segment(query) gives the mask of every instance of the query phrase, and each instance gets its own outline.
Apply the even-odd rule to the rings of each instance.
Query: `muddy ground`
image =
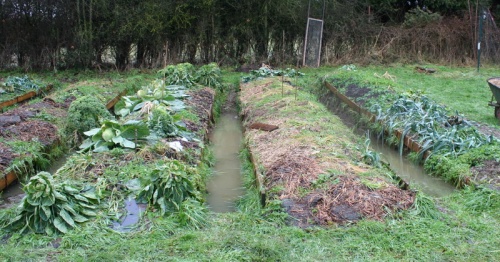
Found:
[[[323,110],[322,105],[308,101],[295,101],[291,95],[281,99],[272,100],[263,106],[255,104],[263,100],[267,101],[270,96],[281,94],[281,83],[275,77],[275,80],[268,79],[251,82],[241,86],[241,99],[247,138],[251,152],[257,160],[257,166],[263,167],[265,177],[264,182],[268,199],[280,199],[292,219],[289,223],[302,227],[317,225],[344,224],[354,222],[364,218],[380,220],[386,216],[388,210],[402,210],[412,206],[416,195],[413,191],[403,190],[383,178],[369,176],[361,177],[359,175],[370,171],[371,167],[358,163],[354,163],[351,159],[359,159],[359,155],[343,145],[348,139],[354,139],[349,128],[332,127],[329,123],[337,123],[341,120],[331,120],[329,112],[324,118],[311,120],[310,114]],[[267,132],[248,128],[256,122],[280,126],[275,131]],[[323,137],[330,138],[328,143],[318,143],[317,139]],[[290,85],[285,84],[285,94],[295,90]],[[292,105],[294,111],[286,113]],[[336,170],[334,175],[327,170]],[[280,87],[273,87],[273,83]]]
[[[500,189],[500,162],[495,159],[491,159],[483,162],[482,165],[471,167],[471,173],[474,175],[473,180],[478,182],[487,184],[494,188]],[[372,91],[369,87],[362,86],[355,84],[350,84],[342,85],[342,83],[337,83],[336,88],[342,87],[344,94],[359,105],[363,106],[371,99],[377,98],[387,92]],[[487,136],[491,135],[500,141],[500,130],[482,123],[472,122],[479,132]]]
[[[4,174],[5,168],[7,168],[14,158],[20,156],[14,153],[6,143],[6,142],[19,140],[27,142],[35,140],[39,141],[44,146],[50,146],[56,143],[59,139],[58,133],[59,128],[52,123],[40,119],[47,118],[55,118],[62,119],[66,117],[69,106],[74,97],[67,100],[63,103],[58,103],[50,99],[45,99],[38,102],[29,104],[25,103],[15,108],[0,115],[0,137],[3,141],[0,145],[0,173]]]

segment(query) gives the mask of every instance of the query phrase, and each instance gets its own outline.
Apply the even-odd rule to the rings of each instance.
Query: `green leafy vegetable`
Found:
[[[170,65],[158,71],[158,73],[164,80],[167,85],[179,85],[184,86],[188,88],[192,88],[196,86],[195,68],[192,64],[188,63],[182,63],[175,65]]]
[[[221,90],[223,86],[222,83],[221,71],[219,67],[214,63],[210,63],[199,68],[196,73],[196,82],[204,86],[206,86],[214,88]]]
[[[32,90],[37,91],[40,89],[41,85],[35,81],[31,79],[26,75],[23,77],[19,77],[9,76],[6,80],[4,84],[4,88],[3,89],[8,92],[12,92],[19,91],[23,92],[30,91]]]
[[[293,77],[298,76],[302,76],[305,74],[292,69],[288,68],[284,70],[275,70],[268,67],[263,66],[257,70],[252,70],[250,73],[252,74],[243,77],[242,80],[245,83],[256,79],[265,77],[282,76]]]
[[[399,148],[401,154],[403,149],[403,140],[406,135],[410,135],[417,139],[422,146],[418,156],[421,159],[425,152],[431,150],[429,156],[437,152],[443,155],[450,155],[455,157],[464,153],[471,149],[493,142],[493,137],[486,137],[478,133],[475,128],[456,113],[456,116],[449,117],[445,108],[434,103],[424,96],[411,98],[404,96],[400,96],[384,113],[381,106],[377,104],[371,107],[371,111],[375,113],[378,119],[385,124],[379,135],[383,135],[385,132],[390,133],[397,129],[403,133],[399,141]]]
[[[88,137],[80,146],[81,152],[93,149],[94,152],[101,152],[108,151],[114,147],[132,148],[133,149],[137,147],[137,141],[142,140],[150,134],[149,128],[147,126],[144,122],[132,120],[122,124],[116,121],[110,120],[105,120],[100,128],[95,128],[83,133]]]
[[[188,96],[185,92],[186,88],[184,86],[174,85],[164,86],[164,80],[155,80],[150,85],[142,87],[135,95],[122,97],[124,104],[115,106],[115,114],[124,117],[134,112],[149,113],[154,106],[164,106],[173,111],[179,111],[185,108],[185,103],[181,100]]]
[[[99,201],[99,199],[91,186],[80,190],[69,184],[55,184],[51,174],[47,172],[39,172],[38,174],[29,179],[29,183],[24,186],[25,196],[17,210],[17,214],[5,228],[12,230],[19,230],[22,232],[32,231],[36,233],[44,233],[50,235],[57,233],[66,233],[72,228],[76,227],[78,223],[82,223],[88,221],[89,217],[95,216]]]
[[[201,194],[196,188],[196,181],[200,181],[200,176],[195,169],[187,166],[176,160],[172,160],[158,167],[141,179],[142,188],[138,196],[139,201],[147,202],[153,205],[159,209],[162,215],[173,212],[179,211],[182,203],[187,199],[192,199],[203,203]]]
[[[157,135],[163,137],[172,137],[178,135],[180,131],[184,131],[187,129],[182,125],[181,118],[177,115],[172,115],[163,108],[161,107],[155,107],[149,115],[148,125],[149,129]]]

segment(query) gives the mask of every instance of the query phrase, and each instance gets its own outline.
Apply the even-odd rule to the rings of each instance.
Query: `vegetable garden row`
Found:
[[[133,90],[135,94],[116,99],[98,99],[112,93],[123,94],[123,90],[113,91],[103,87],[97,95],[83,94],[79,88],[69,88],[58,91],[41,101],[21,106],[8,111],[4,115],[24,115],[21,122],[10,125],[2,133],[2,148],[13,153],[11,158],[2,157],[6,173],[15,172],[21,179],[26,196],[18,208],[5,215],[2,220],[7,229],[52,234],[64,233],[95,216],[103,216],[110,224],[123,216],[122,201],[130,194],[136,195],[140,201],[151,204],[163,215],[178,214],[183,223],[198,226],[202,221],[203,216],[196,216],[196,212],[205,212],[203,205],[204,179],[198,170],[205,136],[210,120],[211,109],[214,101],[214,89],[222,86],[219,67],[212,64],[197,69],[189,64],[179,64],[158,72],[158,78],[139,88],[134,84],[128,88],[129,93]],[[71,147],[77,150],[68,157],[65,164],[53,175],[42,170]],[[113,107],[116,117],[107,111],[106,106],[110,100],[118,101]],[[45,126],[43,130],[34,127]],[[206,84],[213,87],[202,87]],[[48,137],[53,138],[43,142]]]
[[[230,86],[222,82],[220,69],[213,64],[197,68],[189,64],[170,66],[144,79],[133,77],[81,83],[58,89],[48,97],[9,110],[3,115],[19,115],[23,122],[36,122],[53,136],[29,136],[32,125],[21,135],[12,128],[23,123],[15,123],[2,130],[0,145],[13,156],[7,167],[14,169],[17,159],[35,159],[23,163],[26,196],[18,207],[2,209],[0,213],[2,255],[15,260],[57,259],[70,261],[83,258],[89,260],[182,260],[211,261],[215,260],[316,261],[332,258],[340,260],[496,260],[498,253],[497,225],[500,199],[494,180],[473,174],[483,163],[500,159],[497,140],[476,130],[476,125],[458,113],[452,114],[433,100],[419,95],[408,95],[368,82],[344,68],[309,70],[306,75],[291,69],[283,70],[261,68],[242,78],[239,88],[240,111],[245,129],[245,148],[241,150],[242,170],[246,192],[237,202],[235,213],[213,213],[206,208],[206,184],[214,160],[205,137],[226,93]],[[350,111],[333,98],[325,82],[331,83],[341,93],[386,125],[361,118],[355,111],[351,117],[376,133],[402,153],[408,153],[400,136],[390,135],[396,130],[419,143],[419,152],[408,155],[416,161],[422,161],[429,172],[465,187],[444,198],[431,197],[418,190],[418,186],[403,184],[386,165],[378,165],[380,157],[368,147],[365,138],[359,136],[328,108],[327,103],[335,103],[345,113]],[[138,223],[125,234],[115,228],[127,215],[124,205],[131,199],[148,204]],[[72,152],[56,173],[38,172],[52,160],[68,151]],[[104,105],[124,89],[128,91],[109,112]],[[42,154],[44,142],[58,141],[49,156]],[[26,153],[28,145],[38,150],[32,156]],[[234,78],[242,75],[226,73]]]

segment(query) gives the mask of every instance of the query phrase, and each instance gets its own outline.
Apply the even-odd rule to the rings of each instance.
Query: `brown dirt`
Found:
[[[475,126],[478,130],[481,133],[487,136],[491,135],[500,140],[500,129],[489,126],[488,125],[476,124]]]
[[[488,184],[492,187],[498,190],[500,190],[500,162],[499,162],[495,160],[488,160],[484,162],[479,166],[471,167],[471,171],[473,175],[473,180],[478,181],[480,181]]]
[[[6,138],[15,139],[23,141],[30,141],[37,140],[45,146],[51,145],[58,140],[57,127],[50,123],[38,120],[29,120],[20,123],[16,125],[12,125],[0,131],[0,136]]]
[[[274,80],[270,78],[242,85],[240,98],[242,102],[243,114],[245,118],[244,124],[247,128],[245,135],[258,166],[262,167],[265,175],[264,184],[269,198],[282,200],[282,204],[293,219],[290,223],[304,228],[314,224],[325,225],[334,223],[343,224],[365,218],[381,220],[389,210],[408,209],[414,202],[414,192],[403,190],[378,177],[364,177],[363,181],[357,176],[372,168],[352,160],[359,159],[359,155],[342,144],[354,137],[349,128],[341,130],[328,124],[340,120],[333,117],[311,120],[295,112],[317,112],[323,106],[309,101],[297,101],[290,95],[257,107],[255,103],[269,96],[281,94],[281,82],[278,88],[271,85]],[[261,121],[280,127],[272,132],[249,129],[250,123]],[[316,186],[320,174],[328,174],[329,170],[335,170],[341,174],[330,178],[321,186]],[[380,188],[370,189],[362,183],[381,184]],[[285,84],[285,92],[293,91],[293,87]],[[293,105],[293,110],[288,109]]]
[[[46,98],[39,102],[31,104],[24,104],[21,106],[8,111],[1,115],[8,116],[18,116],[24,121],[35,116],[40,113],[45,113],[53,116],[58,118],[62,118],[66,117],[69,106],[76,98],[73,96],[68,98],[62,103],[58,103],[53,100],[49,98]]]
[[[0,142],[0,172],[2,172],[6,169],[15,157],[17,157],[17,155],[13,153],[13,151],[6,145]]]
[[[33,118],[40,114],[46,114],[59,119],[66,117],[69,104],[76,98],[72,97],[67,99],[64,103],[58,103],[50,99],[45,99],[39,102],[30,104],[26,103],[19,106],[2,114],[4,122],[0,121],[0,137],[8,141],[18,140],[27,141],[37,140],[43,144],[41,145],[48,146],[54,144],[58,139],[58,128],[53,124],[45,121],[34,119]],[[13,158],[17,157],[8,146],[4,144],[0,144],[0,173],[3,174],[4,170],[11,162]],[[17,121],[7,121],[10,119],[17,119]]]
[[[192,122],[186,123],[187,127],[190,131],[197,132],[200,130],[208,130],[209,126],[212,121],[212,106],[214,102],[215,91],[207,87],[202,89],[194,91],[189,93],[190,96],[186,102],[187,106],[193,107],[195,112],[199,118],[200,122],[198,126]]]

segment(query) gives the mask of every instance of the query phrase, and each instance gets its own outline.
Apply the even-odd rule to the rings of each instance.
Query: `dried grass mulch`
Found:
[[[372,219],[381,221],[390,212],[408,209],[412,206],[415,199],[415,191],[402,190],[393,185],[382,182],[383,186],[378,189],[372,189],[365,185],[358,177],[342,175],[336,178],[337,182],[329,186],[327,189],[317,190],[301,198],[292,198],[284,199],[283,203],[288,212],[293,218],[291,223],[300,227],[307,227],[313,224],[324,225],[352,223],[364,218]]]
[[[299,124],[303,122],[300,115],[291,112],[289,116],[277,113],[287,107],[278,106],[286,103],[285,98],[280,101],[271,101],[265,105],[257,107],[254,103],[271,95],[281,92],[280,88],[271,88],[271,80],[267,79],[257,83],[242,86],[241,99],[244,106],[243,111],[247,125],[256,120],[279,126],[278,130],[267,132],[247,129],[246,134],[252,154],[257,156],[258,165],[264,168],[265,178],[264,185],[268,193],[268,198],[282,200],[282,204],[293,219],[292,224],[302,227],[307,227],[315,224],[319,225],[340,224],[356,221],[364,218],[382,220],[389,212],[410,208],[413,204],[415,197],[415,192],[403,190],[379,177],[360,176],[372,167],[354,165],[347,155],[331,158],[317,152],[330,150],[323,144],[317,144],[316,140],[312,139],[303,135],[303,131],[307,129],[314,133],[324,132],[329,135],[329,130],[322,130],[317,122],[304,121],[304,127]],[[298,111],[306,111],[317,106],[307,102],[295,103]],[[340,172],[323,182],[319,182],[319,174],[328,174],[330,169]],[[335,145],[335,141],[331,141],[331,146],[341,147],[341,144]],[[285,89],[292,89],[285,85]],[[315,121],[328,121],[323,119]]]
[[[407,190],[402,190],[396,186],[372,179],[373,182],[382,184],[381,188],[376,189],[372,189],[363,183],[359,178],[350,176],[341,176],[338,183],[332,186],[322,194],[316,205],[318,212],[316,219],[321,224],[340,223],[352,220],[352,214],[359,214],[359,218],[363,217],[378,220],[382,220],[386,215],[388,210],[394,211],[407,209],[412,206],[415,199],[415,192]]]

